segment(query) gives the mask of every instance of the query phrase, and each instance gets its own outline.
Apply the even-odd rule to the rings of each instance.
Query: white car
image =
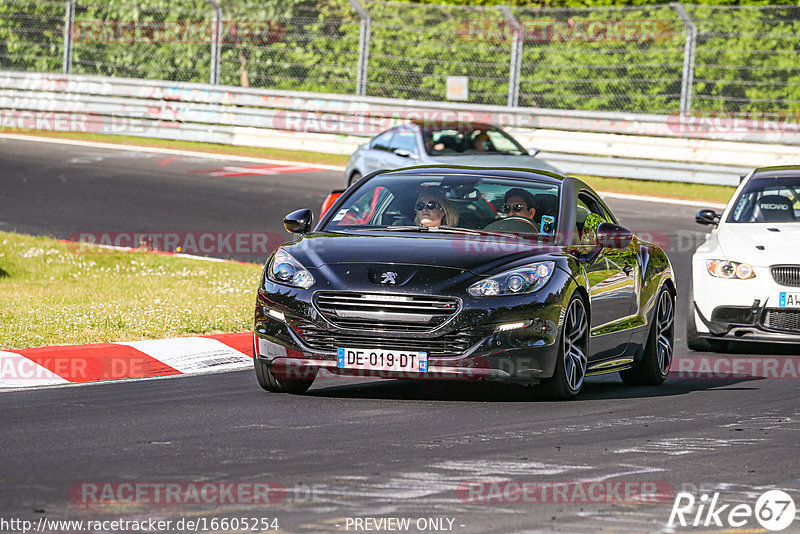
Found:
[[[698,223],[714,226],[706,241],[697,249],[692,258],[692,280],[687,317],[687,340],[689,348],[696,350],[724,350],[730,341],[748,341],[777,343],[800,343],[800,166],[758,168],[744,178],[722,214],[702,209],[695,218]]]

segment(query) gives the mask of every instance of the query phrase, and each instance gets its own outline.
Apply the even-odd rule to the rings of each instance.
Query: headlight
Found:
[[[313,285],[315,281],[311,273],[281,247],[277,249],[273,258],[267,270],[267,275],[268,279],[274,282],[302,288],[307,288]]]
[[[553,274],[555,262],[551,261],[544,261],[531,264],[505,272],[477,282],[469,287],[468,291],[472,296],[479,297],[533,293],[543,287]]]
[[[724,260],[707,260],[706,264],[709,274],[715,277],[729,279],[745,279],[754,278],[755,274],[751,265],[744,263],[733,262]]]

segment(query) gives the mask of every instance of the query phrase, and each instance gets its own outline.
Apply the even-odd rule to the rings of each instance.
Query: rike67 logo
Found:
[[[790,495],[780,490],[770,490],[760,495],[753,506],[747,503],[722,503],[718,491],[712,495],[702,494],[698,500],[692,493],[684,492],[677,493],[668,522],[669,527],[679,525],[683,527],[728,527],[739,528],[756,526],[752,523],[753,518],[763,528],[769,531],[781,531],[789,527],[794,522],[796,509],[794,501]]]

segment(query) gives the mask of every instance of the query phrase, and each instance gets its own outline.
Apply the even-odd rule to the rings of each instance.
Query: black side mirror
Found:
[[[709,225],[717,226],[719,222],[721,215],[717,213],[712,209],[704,209],[697,212],[695,219],[698,224]]]
[[[597,243],[605,248],[617,248],[621,249],[629,246],[633,238],[633,233],[629,230],[621,226],[608,222],[604,222],[597,226],[596,233]]]
[[[536,157],[540,152],[540,150],[535,148],[532,148],[527,150],[528,155]]]
[[[313,221],[313,214],[311,210],[307,209],[301,209],[290,213],[284,217],[284,227],[288,232],[296,234],[305,234],[309,232]]]

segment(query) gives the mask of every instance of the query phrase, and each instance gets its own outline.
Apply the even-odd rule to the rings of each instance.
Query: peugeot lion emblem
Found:
[[[384,272],[381,276],[381,284],[386,284],[395,285],[396,281],[397,273],[393,272]]]

